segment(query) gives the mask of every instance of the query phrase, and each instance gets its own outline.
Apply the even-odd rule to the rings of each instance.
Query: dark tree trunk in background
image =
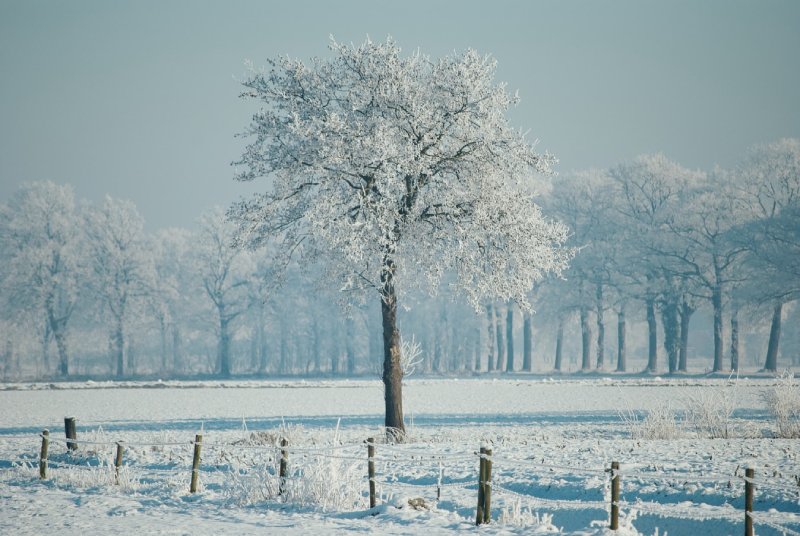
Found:
[[[624,305],[622,305],[618,311],[617,326],[617,363],[616,372],[626,372],[626,315]]]
[[[605,334],[604,317],[604,298],[603,285],[598,283],[596,290],[596,315],[597,337],[597,359],[596,368],[600,370],[604,369],[604,347],[605,343],[604,338]]]
[[[562,369],[562,356],[563,342],[564,320],[563,318],[559,318],[557,330],[556,341],[555,355],[554,362],[554,370],[560,372]]]
[[[657,327],[655,309],[655,299],[652,297],[648,297],[646,301],[646,312],[648,328],[648,364],[645,372],[653,373],[657,372]]]
[[[114,356],[116,364],[116,376],[121,377],[125,375],[124,358],[124,333],[122,321],[118,317],[112,339],[113,343]]]
[[[481,370],[481,359],[482,355],[481,342],[481,329],[475,329],[473,340],[474,343],[473,348],[474,355],[473,356],[473,371],[477,372]]]
[[[346,319],[347,326],[346,330],[347,336],[346,346],[347,358],[347,363],[346,367],[348,375],[352,376],[355,371],[356,362],[355,343],[355,338],[356,326],[355,319],[351,316]]]
[[[162,373],[167,372],[169,368],[168,361],[168,341],[167,330],[168,328],[166,319],[164,315],[159,315],[160,344],[160,357],[161,363],[160,368]]]
[[[688,372],[688,341],[691,317],[695,310],[690,306],[688,302],[684,300],[681,306],[680,313],[680,343],[678,369],[681,372]]]
[[[663,307],[662,314],[662,321],[664,332],[664,346],[667,356],[669,374],[673,374],[677,371],[678,365],[679,334],[678,307],[677,299],[673,296],[667,296],[667,300]]]
[[[69,376],[69,365],[66,334],[66,318],[57,318],[52,308],[48,307],[48,320],[51,331],[55,340],[59,358],[58,365],[58,375],[64,377]]]
[[[495,317],[492,304],[487,304],[486,308],[487,316],[487,330],[488,350],[487,371],[491,373],[494,369],[495,361],[496,335]]]
[[[219,326],[220,332],[218,346],[218,354],[219,374],[223,377],[230,377],[231,373],[229,321],[225,314],[223,309],[219,311],[220,317]]]
[[[523,361],[522,370],[526,372],[532,372],[532,359],[533,343],[532,320],[531,312],[524,311],[523,314]]]
[[[513,329],[514,321],[513,308],[513,303],[510,302],[507,307],[506,326],[507,355],[506,368],[506,372],[514,372],[514,352]]]
[[[496,370],[501,371],[503,368],[503,363],[505,360],[506,345],[505,338],[505,322],[501,307],[497,306],[495,307],[496,325],[497,351],[497,358],[495,366]]]
[[[778,303],[774,309],[771,326],[768,346],[764,369],[766,371],[777,372],[778,352],[781,332],[782,314],[782,303]]]
[[[402,384],[403,372],[401,366],[401,342],[400,335],[397,325],[397,299],[392,280],[393,264],[384,277],[383,294],[381,304],[383,330],[384,356],[383,377],[385,405],[385,425],[387,432],[392,438],[402,440],[405,433],[402,399]]]
[[[714,357],[713,372],[725,371],[724,362],[723,319],[722,290],[718,284],[712,290],[713,322],[714,350]]]
[[[184,372],[184,362],[182,352],[181,338],[180,329],[177,324],[173,324],[171,328],[172,336],[173,372]]]
[[[731,327],[731,371],[739,371],[740,355],[739,330],[738,309],[738,305],[734,304],[731,311],[731,319],[730,323]]]
[[[582,360],[581,371],[587,371],[591,369],[591,327],[589,321],[589,309],[585,306],[581,306],[580,313],[580,319],[582,339]]]

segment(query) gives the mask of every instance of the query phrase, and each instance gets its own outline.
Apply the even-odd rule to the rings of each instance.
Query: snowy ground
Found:
[[[369,510],[365,438],[381,436],[382,387],[378,381],[188,382],[45,384],[0,384],[0,534],[40,534],[49,529],[83,529],[86,533],[249,534],[367,533],[390,534],[477,532],[491,534],[527,534],[533,533],[602,534],[608,518],[610,461],[620,461],[625,534],[739,534],[743,533],[744,466],[756,468],[756,533],[764,535],[800,532],[800,445],[797,439],[771,439],[774,427],[762,397],[776,382],[763,378],[732,381],[705,379],[445,379],[409,379],[405,389],[410,442],[401,446],[378,444],[376,458],[379,506]],[[726,420],[728,439],[708,439],[710,430],[680,421],[668,441],[634,437],[648,411],[671,406],[680,417],[693,402],[714,409],[729,403],[734,414]],[[492,524],[474,527],[478,461],[475,452],[483,443],[493,447]],[[278,497],[276,440],[288,435],[290,476],[283,497]],[[193,437],[202,430],[204,443],[198,494],[189,494]],[[48,480],[38,480],[39,431],[52,430]],[[78,418],[80,449],[68,454],[63,441],[63,416]],[[125,464],[116,485],[113,467],[114,441],[126,441]]]

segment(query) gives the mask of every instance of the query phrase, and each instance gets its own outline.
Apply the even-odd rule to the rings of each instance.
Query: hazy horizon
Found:
[[[690,168],[732,167],[751,144],[800,135],[800,112],[795,89],[800,86],[800,2],[539,2],[487,4],[476,2],[350,2],[343,4],[316,2],[275,3],[253,2],[25,2],[5,0],[0,5],[0,201],[6,201],[21,182],[43,180],[74,184],[78,196],[98,201],[106,194],[134,201],[151,229],[168,226],[193,226],[196,217],[216,204],[225,207],[255,187],[234,182],[231,164],[240,154],[245,141],[234,136],[245,129],[255,108],[238,98],[246,58],[259,67],[267,58],[285,54],[303,59],[328,54],[329,34],[344,42],[385,39],[389,34],[407,51],[418,49],[434,57],[471,47],[498,59],[498,79],[520,93],[522,103],[511,115],[512,121],[560,159],[557,172],[613,165],[642,153],[660,152]]]

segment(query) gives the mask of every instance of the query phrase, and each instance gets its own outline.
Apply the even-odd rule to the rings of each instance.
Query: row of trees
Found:
[[[573,230],[572,243],[581,249],[562,281],[551,282],[538,289],[535,300],[541,309],[557,308],[563,322],[572,313],[579,315],[582,344],[581,366],[584,370],[605,365],[606,312],[615,312],[617,319],[616,370],[626,370],[626,317],[632,311],[644,310],[648,331],[647,371],[658,371],[658,319],[660,315],[668,372],[687,371],[689,327],[696,311],[709,308],[713,319],[713,371],[739,370],[741,357],[740,312],[759,313],[766,309],[771,313],[771,326],[764,369],[776,371],[783,309],[800,296],[800,140],[786,139],[752,148],[739,165],[730,170],[716,169],[711,172],[689,170],[659,154],[640,157],[607,170],[596,170],[570,175],[557,180],[544,204]]]
[[[571,228],[570,244],[579,249],[563,277],[544,280],[529,293],[535,315],[506,301],[485,303],[480,315],[466,302],[419,293],[409,297],[410,310],[400,312],[406,331],[420,343],[425,358],[417,368],[430,373],[564,369],[574,356],[577,370],[630,370],[629,356],[646,355],[645,371],[687,372],[690,367],[690,327],[699,325],[697,340],[707,339],[712,371],[737,370],[743,365],[742,342],[764,317],[769,325],[766,353],[756,358],[763,369],[777,371],[782,321],[800,296],[800,141],[783,140],[754,148],[737,168],[709,173],[688,170],[660,155],[644,156],[605,171],[595,170],[555,178],[541,205]],[[46,182],[24,185],[0,210],[0,252],[5,268],[0,279],[4,340],[0,346],[4,374],[51,375],[221,374],[268,373],[380,374],[381,338],[380,314],[367,304],[342,308],[335,292],[316,287],[314,274],[298,270],[279,273],[269,252],[233,248],[235,228],[219,210],[202,216],[196,230],[167,229],[148,234],[134,204],[108,197],[96,206],[76,199],[71,187]],[[606,328],[609,315],[617,322],[614,330]],[[786,355],[796,362],[797,347]]]

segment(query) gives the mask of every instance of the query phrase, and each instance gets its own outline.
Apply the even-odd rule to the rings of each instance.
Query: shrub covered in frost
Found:
[[[762,395],[769,411],[775,420],[775,436],[781,438],[800,438],[800,385],[792,373],[786,370],[777,380],[776,384]]]

